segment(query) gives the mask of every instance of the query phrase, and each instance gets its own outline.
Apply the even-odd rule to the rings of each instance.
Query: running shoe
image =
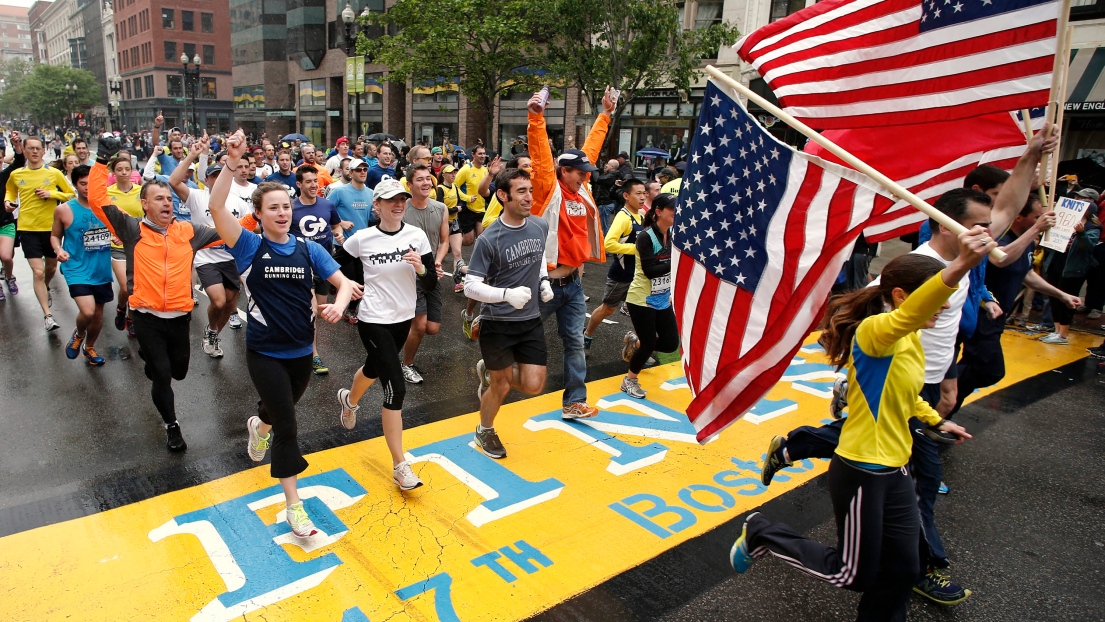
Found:
[[[202,345],[202,349],[205,354],[212,356],[214,351],[214,345],[215,341],[218,337],[217,333],[208,326],[206,326],[204,330],[204,339]]]
[[[5,294],[2,286],[0,286],[0,301],[2,301],[6,299],[6,295]]]
[[[186,450],[187,446],[183,436],[178,421],[166,426],[167,442],[167,447],[170,452],[181,452]]]
[[[15,277],[7,278],[7,283],[10,294],[14,296],[19,294],[19,288]]]
[[[598,414],[598,409],[589,405],[585,402],[573,403],[563,407],[562,412],[562,419],[579,419],[592,418]]]
[[[950,570],[946,568],[936,568],[929,566],[925,574],[914,586],[913,591],[939,604],[949,606],[957,604],[965,600],[971,595],[971,591],[951,581],[950,576]]]
[[[272,435],[271,431],[262,437],[257,429],[262,422],[258,416],[251,416],[247,422],[248,440],[247,453],[252,461],[257,462],[261,462],[270,446]]]
[[[422,376],[419,372],[413,365],[409,365],[401,364],[401,369],[405,382],[412,384],[422,384],[424,380]]]
[[[1052,333],[1038,340],[1042,343],[1056,345],[1068,345],[1069,343],[1068,339],[1064,337],[1057,333]]]
[[[135,338],[136,336],[135,332],[132,318],[128,316],[126,320],[126,329],[128,334],[128,338]]]
[[[494,459],[504,459],[507,455],[505,449],[500,440],[494,428],[483,428],[478,423],[474,437],[474,442],[477,448],[486,455]]]
[[[60,325],[54,320],[53,316],[48,314],[44,316],[44,324],[46,332],[51,332],[60,328]]]
[[[750,554],[747,543],[747,531],[748,523],[751,518],[760,513],[754,512],[745,519],[741,533],[735,542],[731,549],[729,557],[731,566],[739,573],[743,573],[747,571],[754,559]]]
[[[401,490],[405,491],[414,489],[423,485],[422,480],[413,472],[408,461],[404,461],[394,467],[393,474],[393,480]]]
[[[482,396],[486,390],[490,388],[490,374],[486,367],[484,360],[480,359],[476,365],[476,371],[479,383],[477,391],[477,398],[482,401]]]
[[[623,340],[624,344],[621,354],[622,359],[628,364],[638,349],[638,335],[633,331],[628,331],[625,335]]]
[[[1102,314],[1101,310],[1094,309],[1089,312],[1087,316],[1087,319],[1095,320],[1101,318]]]
[[[65,347],[65,355],[71,360],[76,359],[80,352],[82,342],[85,337],[78,335],[78,329],[74,329],[71,338]]]
[[[93,347],[86,345],[83,349],[83,354],[86,359],[88,364],[92,366],[101,366],[105,364],[105,359],[97,354]]]
[[[313,373],[318,376],[327,375],[329,372],[329,368],[324,364],[319,356],[315,355],[312,359],[312,365]]]
[[[646,361],[645,366],[647,368],[655,367],[660,363],[654,356],[650,356],[648,360]]]
[[[343,314],[343,316],[349,324],[354,325],[358,323],[357,314],[355,310],[347,307]]]
[[[458,260],[455,265],[453,271],[454,289],[454,293],[459,293],[464,291],[464,283],[463,285],[464,276],[463,269],[466,263],[462,260]]]
[[[844,410],[847,405],[847,386],[848,388],[847,378],[843,376],[837,376],[834,382],[832,390],[832,396],[829,407],[831,416],[834,420],[838,420],[842,418]]]
[[[787,459],[784,449],[786,439],[781,436],[774,436],[770,443],[761,466],[761,483],[765,486],[769,486],[775,474],[781,469],[791,466],[791,463]]]
[[[349,402],[350,389],[339,389],[337,396],[341,406],[340,421],[343,427],[350,430],[354,429],[356,423],[357,413],[359,409],[359,405],[354,405]]]
[[[623,303],[620,310],[621,314],[625,316],[630,317],[630,311],[629,313],[628,303]]]
[[[1088,353],[1093,357],[1099,359],[1105,359],[1105,345],[1100,346],[1087,348]]]
[[[230,316],[228,320],[228,325],[231,329],[236,330],[240,330],[243,326],[240,316],[237,309],[235,309]]]
[[[641,387],[637,378],[630,378],[627,376],[621,384],[620,390],[632,397],[638,399],[644,399],[647,393]]]
[[[591,347],[593,340],[593,336],[587,336],[585,333],[583,337],[584,342],[584,346],[585,350],[589,351]]]
[[[585,295],[584,300],[586,301],[584,302],[589,302],[591,297],[589,295]]]
[[[304,506],[302,501],[286,507],[286,520],[294,535],[298,537],[303,538],[315,535],[317,531]]]
[[[951,445],[957,444],[960,441],[958,436],[950,432],[939,430],[937,426],[930,426],[932,427],[920,428],[915,429],[914,432],[925,437],[938,444]]]
[[[123,308],[117,307],[116,311],[116,315],[114,321],[114,325],[117,330],[121,331],[126,328],[127,316],[127,310]]]
[[[223,352],[221,348],[221,338],[216,334],[213,339],[213,350],[211,354],[211,358],[223,358]]]
[[[474,340],[476,339],[473,335],[473,325],[477,319],[473,318],[470,318],[465,311],[462,311],[462,329],[466,338],[470,340]]]
[[[454,293],[462,293],[464,290],[464,284],[459,282],[454,284]]]
[[[950,489],[945,482],[941,481],[937,489],[937,493],[943,495],[949,495]]]

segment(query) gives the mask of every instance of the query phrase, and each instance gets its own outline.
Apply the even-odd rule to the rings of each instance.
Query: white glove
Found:
[[[516,309],[521,309],[530,301],[532,294],[530,287],[521,286],[504,290],[504,301],[508,303]]]
[[[554,295],[550,282],[546,279],[542,279],[540,285],[540,300],[543,302],[548,302],[553,299]]]

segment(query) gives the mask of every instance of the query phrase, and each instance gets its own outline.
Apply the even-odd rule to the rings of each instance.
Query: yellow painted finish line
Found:
[[[832,373],[818,347],[810,344],[801,351],[784,378],[752,412],[713,442],[699,447],[682,411],[691,398],[677,363],[646,370],[640,377],[649,399],[633,400],[619,391],[620,376],[589,383],[589,398],[603,409],[599,417],[583,422],[560,421],[560,392],[507,405],[496,422],[510,457],[495,462],[469,446],[478,415],[470,414],[407,431],[408,455],[426,486],[402,495],[392,483],[390,460],[382,437],[313,454],[299,486],[320,533],[306,541],[294,538],[283,521],[283,498],[264,466],[117,509],[0,538],[0,584],[9,586],[0,605],[1,620],[295,620],[355,622],[393,620],[518,620],[545,610],[804,483],[825,471],[827,462],[806,462],[781,472],[768,490],[759,485],[759,463],[770,438],[800,425],[815,425],[826,418]],[[1006,336],[1007,385],[1081,358],[1090,339],[1075,335],[1070,346],[1047,346],[1015,334]]]

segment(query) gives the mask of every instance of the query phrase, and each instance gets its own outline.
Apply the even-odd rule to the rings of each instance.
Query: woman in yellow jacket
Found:
[[[838,531],[838,546],[834,548],[801,536],[785,524],[773,523],[757,512],[747,516],[742,533],[730,551],[730,561],[736,571],[745,572],[753,560],[769,552],[810,575],[838,587],[862,592],[857,620],[905,620],[911,590],[920,571],[919,552],[920,523],[914,487],[907,468],[912,444],[908,422],[911,416],[963,440],[971,437],[964,428],[942,418],[919,396],[924,378],[924,357],[918,330],[932,327],[962,277],[997,246],[983,227],[977,227],[959,236],[961,254],[946,268],[935,258],[913,254],[897,257],[884,268],[880,284],[840,296],[829,303],[827,326],[821,340],[832,363],[848,370],[848,401],[850,412],[827,475]]]

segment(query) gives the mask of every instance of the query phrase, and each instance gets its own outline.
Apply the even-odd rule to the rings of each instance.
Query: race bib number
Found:
[[[671,275],[670,274],[651,279],[651,295],[667,294],[671,288]]]
[[[86,230],[83,235],[83,243],[85,251],[98,251],[107,250],[110,246],[111,234],[108,228],[99,228]]]

